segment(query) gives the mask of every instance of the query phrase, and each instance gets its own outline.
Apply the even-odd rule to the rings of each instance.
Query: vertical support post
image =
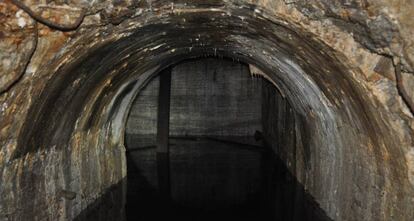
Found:
[[[160,73],[159,97],[158,101],[157,126],[157,161],[158,185],[160,192],[161,196],[168,200],[171,194],[170,183],[169,151],[169,129],[170,107],[171,81],[171,68],[167,68]]]

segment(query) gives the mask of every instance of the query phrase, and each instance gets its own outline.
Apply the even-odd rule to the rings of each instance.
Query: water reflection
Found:
[[[292,221],[296,220],[323,221],[327,221],[331,220],[318,206],[310,195],[305,192],[303,187],[287,169],[281,160],[270,151],[264,149],[260,152],[261,156],[260,160],[262,169],[261,178],[260,191],[249,195],[248,199],[241,204],[227,204],[221,208],[212,206],[201,208],[199,203],[195,202],[193,206],[187,203],[177,202],[174,198],[171,200],[167,197],[160,195],[152,177],[155,168],[151,169],[154,158],[148,157],[147,168],[140,168],[135,164],[131,154],[127,154],[128,160],[128,180],[124,180],[112,188],[104,195],[94,203],[87,208],[76,220],[82,221],[86,220],[109,221],[130,221],[137,220],[148,221],[168,219],[185,221],[190,220],[194,221],[215,220],[273,220]],[[224,161],[229,159],[222,158]],[[149,147],[147,151],[153,148]],[[128,191],[125,190],[128,185]]]

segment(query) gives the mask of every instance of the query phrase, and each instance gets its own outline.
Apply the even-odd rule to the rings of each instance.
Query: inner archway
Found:
[[[138,93],[132,106],[127,122],[125,143],[127,150],[127,178],[128,182],[127,209],[127,219],[154,220],[166,218],[196,220],[226,220],[232,218],[240,220],[259,218],[260,205],[264,205],[266,184],[263,158],[265,150],[261,141],[255,140],[254,134],[262,132],[262,79],[252,77],[248,65],[224,59],[210,58],[186,61],[160,73],[163,75],[171,75],[169,83],[170,96],[163,98],[161,89],[163,76],[157,76]],[[163,128],[158,128],[164,117],[169,121],[167,158],[160,158],[158,154],[163,154],[158,140],[162,138]],[[162,116],[160,108],[166,108],[170,111],[166,116]],[[169,108],[159,103],[163,101],[170,104]],[[166,213],[156,213],[161,209]]]
[[[127,199],[126,206],[127,220],[159,220],[168,218],[182,220],[250,220],[254,219],[267,220],[330,220],[289,170],[283,165],[283,161],[275,153],[281,145],[292,146],[296,145],[295,133],[302,133],[296,128],[295,113],[287,101],[272,83],[258,75],[253,76],[249,65],[227,59],[207,58],[184,61],[163,71],[149,82],[139,91],[131,107],[126,127],[125,142],[127,158]],[[264,135],[272,134],[275,128],[286,137],[272,137],[272,141],[279,145],[274,147]],[[166,150],[162,141],[168,139]],[[161,127],[168,127],[166,131]]]

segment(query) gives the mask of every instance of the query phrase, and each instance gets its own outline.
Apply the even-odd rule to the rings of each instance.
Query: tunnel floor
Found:
[[[127,155],[128,169],[126,211],[126,221],[141,220],[145,221],[166,219],[181,220],[322,220],[329,220],[314,202],[308,196],[294,178],[283,165],[262,142],[255,141],[254,137],[178,137],[170,138],[170,146],[171,196],[162,196],[157,189],[156,178],[157,171],[155,146],[152,138],[137,138],[137,146],[129,149]]]

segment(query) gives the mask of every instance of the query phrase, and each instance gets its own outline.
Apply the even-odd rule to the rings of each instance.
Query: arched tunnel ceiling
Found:
[[[398,97],[398,93],[389,77],[393,70],[391,60],[374,73],[371,66],[384,59],[358,45],[346,32],[334,40],[328,40],[330,33],[342,33],[343,29],[337,28],[331,32],[327,31],[323,24],[300,24],[294,17],[309,6],[294,2],[298,9],[290,16],[280,13],[280,9],[269,10],[260,6],[278,4],[273,2],[261,2],[253,4],[219,1],[167,4],[163,1],[154,1],[150,6],[143,2],[130,8],[122,4],[113,4],[109,14],[103,9],[87,15],[77,33],[65,33],[49,30],[41,25],[39,29],[39,43],[22,79],[5,84],[8,90],[2,94],[2,148],[0,160],[4,180],[16,178],[13,174],[29,159],[35,162],[51,153],[61,153],[76,164],[76,155],[91,145],[117,152],[123,144],[122,136],[128,108],[139,88],[158,71],[185,59],[207,56],[221,56],[240,60],[258,67],[273,82],[282,90],[297,113],[306,119],[306,128],[311,131],[308,147],[317,165],[309,172],[308,188],[331,218],[344,219],[354,216],[375,220],[397,215],[403,220],[413,216],[410,204],[413,194],[412,172],[414,168],[412,153],[412,116]],[[352,207],[347,198],[370,202],[369,209],[380,208],[379,216],[370,212],[351,214]],[[97,181],[103,188],[124,175],[123,166],[120,162],[100,167],[113,167],[113,180]],[[364,182],[376,186],[357,189],[349,187],[359,182],[357,176],[365,176]],[[30,56],[21,52],[18,60],[21,64]],[[11,203],[4,211],[12,210],[14,205],[25,205],[20,201]],[[406,57],[401,57],[406,71],[411,69]],[[83,173],[82,168],[74,167],[69,173]],[[345,179],[351,173],[356,173],[355,178]],[[375,43],[370,50],[379,50]],[[17,198],[25,196],[17,191]],[[392,51],[379,51],[394,55]],[[4,187],[0,192],[5,193],[8,189]],[[318,28],[312,34],[311,27]],[[17,188],[13,183],[9,188]]]

